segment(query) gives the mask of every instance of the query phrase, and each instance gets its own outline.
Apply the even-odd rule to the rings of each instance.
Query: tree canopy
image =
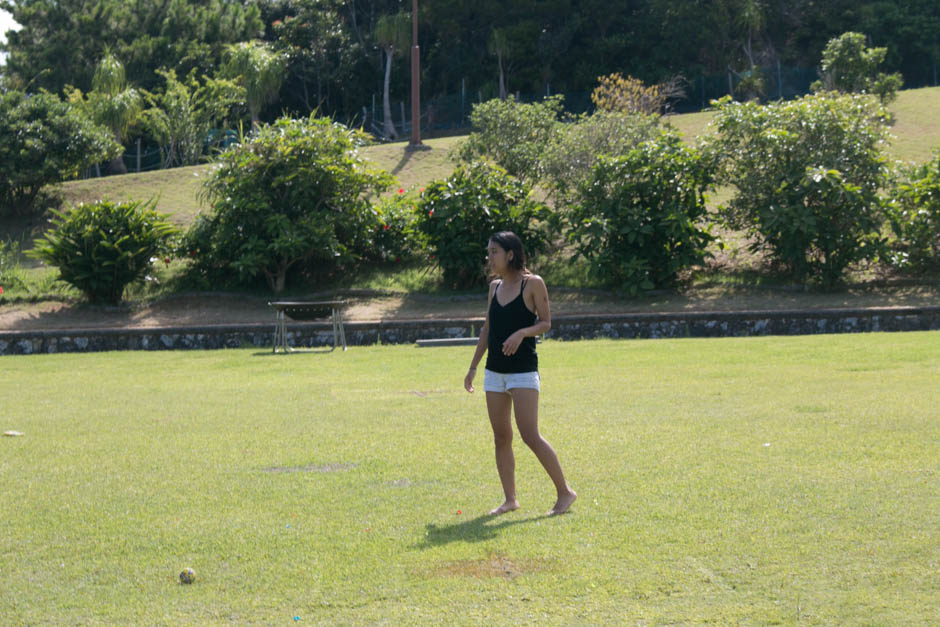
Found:
[[[599,77],[619,72],[653,85],[679,74],[691,80],[708,76],[745,81],[747,94],[778,93],[754,74],[754,67],[817,69],[826,43],[848,30],[866,34],[866,47],[887,49],[880,71],[901,73],[907,86],[934,84],[940,61],[940,4],[933,0],[721,0],[706,2],[687,0],[513,0],[425,0],[419,4],[423,99],[458,93],[464,85],[488,98],[505,93],[590,93]],[[260,114],[269,121],[284,112],[305,115],[314,110],[351,119],[382,89],[386,67],[380,39],[382,20],[411,8],[402,0],[98,0],[0,0],[23,29],[8,34],[8,61],[1,73],[5,86],[60,92],[68,84],[89,92],[96,65],[108,49],[125,64],[128,84],[151,91],[164,83],[160,70],[216,77],[228,45],[261,38],[287,57],[287,71],[278,103]],[[410,80],[407,55],[396,55],[390,76],[392,97],[406,99]]]

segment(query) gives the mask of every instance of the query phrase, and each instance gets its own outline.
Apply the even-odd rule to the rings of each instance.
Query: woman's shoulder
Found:
[[[530,283],[538,285],[545,286],[545,282],[541,276],[533,273],[527,273],[524,278],[526,280],[527,284]]]

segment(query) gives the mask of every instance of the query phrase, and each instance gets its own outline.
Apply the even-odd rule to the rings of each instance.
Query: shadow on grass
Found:
[[[305,355],[329,354],[339,350],[342,354],[342,346],[338,349],[334,347],[327,347],[323,348],[292,348],[286,353],[282,351],[274,352],[271,350],[265,350],[252,353],[251,356],[256,357],[280,357]]]
[[[466,542],[470,543],[484,541],[495,538],[502,529],[517,525],[537,522],[549,518],[545,514],[522,519],[505,517],[513,514],[506,514],[499,516],[486,514],[454,524],[440,526],[433,523],[426,524],[426,532],[424,540],[412,547],[418,549],[426,549],[455,542]]]

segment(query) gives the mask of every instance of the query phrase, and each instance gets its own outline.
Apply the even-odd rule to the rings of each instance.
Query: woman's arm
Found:
[[[466,390],[471,393],[474,391],[473,382],[478,365],[482,359],[488,347],[489,319],[489,313],[491,301],[494,295],[495,289],[497,282],[493,281],[490,285],[488,296],[485,322],[479,333],[479,337],[469,369],[465,377],[464,385]]]
[[[511,335],[503,344],[503,353],[508,356],[515,353],[525,337],[533,337],[544,334],[551,329],[551,316],[549,300],[546,286],[543,279],[537,275],[529,275],[526,292],[523,296],[526,306],[536,313],[538,319],[534,325],[520,329]]]

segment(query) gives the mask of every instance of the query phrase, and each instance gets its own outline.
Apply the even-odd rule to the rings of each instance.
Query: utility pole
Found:
[[[418,39],[418,0],[413,0],[412,20],[413,34],[413,45],[411,49],[411,115],[412,125],[411,138],[407,149],[412,150],[421,150],[430,148],[422,144],[420,133],[420,63]]]

